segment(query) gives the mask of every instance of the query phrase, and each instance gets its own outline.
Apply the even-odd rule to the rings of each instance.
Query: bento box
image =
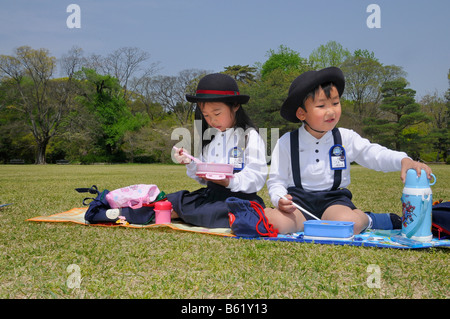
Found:
[[[210,163],[196,163],[197,167],[196,174],[197,176],[202,177],[213,180],[221,180],[227,178],[233,178],[233,171],[234,167],[232,164]]]
[[[304,238],[315,238],[319,239],[324,238],[339,238],[346,239],[353,238],[354,226],[354,222],[338,221],[316,220],[309,220],[304,222]]]

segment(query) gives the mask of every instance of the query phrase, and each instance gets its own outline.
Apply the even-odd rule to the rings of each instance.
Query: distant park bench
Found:
[[[61,165],[67,164],[71,163],[67,160],[63,159],[59,160],[56,160],[56,164]]]
[[[8,162],[11,164],[25,164],[25,161],[22,159],[12,159]]]

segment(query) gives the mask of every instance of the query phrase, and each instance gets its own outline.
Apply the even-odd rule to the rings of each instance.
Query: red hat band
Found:
[[[240,94],[239,91],[232,91],[214,90],[197,90],[196,92],[196,96],[199,97],[214,96],[233,95],[238,95]]]

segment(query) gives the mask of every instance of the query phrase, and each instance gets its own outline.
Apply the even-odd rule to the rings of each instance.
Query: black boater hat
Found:
[[[308,93],[312,91],[322,84],[332,82],[338,90],[339,96],[342,96],[345,86],[345,79],[342,71],[336,67],[331,67],[316,71],[308,71],[302,74],[295,79],[290,86],[288,96],[282,106],[280,112],[282,117],[291,122],[297,123],[301,121],[296,117],[296,112],[299,107],[303,106],[304,100]]]
[[[187,101],[195,103],[200,102],[235,102],[239,104],[243,104],[247,103],[250,97],[247,95],[240,95],[238,86],[235,80],[231,76],[224,74],[219,73],[215,73],[204,76],[199,82],[197,88],[196,95],[186,95]]]

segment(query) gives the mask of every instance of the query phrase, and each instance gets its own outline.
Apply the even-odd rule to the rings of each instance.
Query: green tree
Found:
[[[229,66],[225,67],[223,72],[222,73],[229,75],[235,79],[235,80],[241,84],[249,84],[255,81],[255,73],[258,69],[255,67],[251,67],[248,65],[232,65],[234,66]]]
[[[299,75],[300,74],[310,69],[307,63],[306,59],[301,57],[299,52],[297,52],[281,44],[276,51],[272,49],[268,51],[268,59],[262,64],[261,69],[261,76],[263,79],[269,74],[275,70],[279,69],[286,73],[295,72]]]
[[[80,101],[97,121],[97,125],[95,129],[97,137],[96,143],[99,148],[99,154],[97,154],[102,160],[119,161],[124,160],[124,155],[121,151],[121,147],[125,133],[130,130],[134,130],[142,126],[147,118],[139,113],[133,116],[124,99],[122,88],[116,78],[109,75],[101,75],[97,73],[92,69],[83,68],[78,75],[83,85],[83,93],[80,97]]]
[[[171,150],[174,142],[171,138],[172,133],[174,128],[178,126],[176,118],[173,114],[153,121],[149,122],[138,130],[128,131],[125,134],[122,149],[126,154],[127,158],[130,162],[147,163],[152,163],[156,162],[163,163],[171,163]]]
[[[354,57],[358,57],[372,60],[378,62],[380,61],[375,57],[375,55],[373,51],[369,51],[366,49],[356,49],[353,54]]]
[[[447,109],[447,130],[449,130],[450,128],[450,70],[449,68],[448,75],[449,88],[445,94],[446,103]],[[447,164],[450,164],[450,156],[447,155],[450,155],[450,148],[448,148],[445,152],[444,158],[445,156],[446,160],[445,160]],[[449,132],[448,134],[450,134]]]
[[[441,154],[445,163],[447,159],[447,151],[450,147],[450,131],[448,126],[449,120],[448,106],[447,106],[443,97],[438,96],[435,92],[433,95],[428,94],[423,97],[420,102],[423,110],[431,119],[430,126],[430,130],[427,135],[427,139],[432,146],[433,144],[436,155],[435,161],[440,161]]]
[[[409,83],[403,78],[397,80],[385,82],[381,89],[383,99],[379,109],[386,114],[383,118],[367,118],[365,121],[366,126],[364,132],[373,136],[373,140],[377,141],[381,144],[394,149],[407,151],[415,157],[420,156],[420,150],[417,148],[420,136],[418,131],[410,129],[418,124],[429,121],[428,116],[420,110],[420,105],[415,102],[415,91],[406,87]]]
[[[250,95],[251,97],[247,105],[244,106],[248,114],[257,127],[270,129],[271,128],[280,128],[280,135],[295,128],[298,128],[298,124],[287,122],[280,114],[280,108],[287,96],[290,85],[294,79],[298,76],[298,73],[293,71],[288,73],[280,69],[276,69],[269,74],[264,79],[260,79],[248,86],[243,86],[242,93]]]
[[[324,45],[320,45],[317,49],[313,50],[309,57],[309,63],[311,64],[312,68],[316,70],[334,66],[335,67],[339,67],[345,60],[351,56],[350,51],[346,49],[340,44],[335,41],[329,41]]]
[[[35,160],[34,151],[36,145],[32,134],[23,119],[23,114],[15,109],[16,108],[4,105],[0,107],[0,162],[7,163],[12,159],[23,159],[27,163],[31,163]],[[1,95],[8,90],[5,90],[3,84],[0,84],[0,104],[7,101]]]

